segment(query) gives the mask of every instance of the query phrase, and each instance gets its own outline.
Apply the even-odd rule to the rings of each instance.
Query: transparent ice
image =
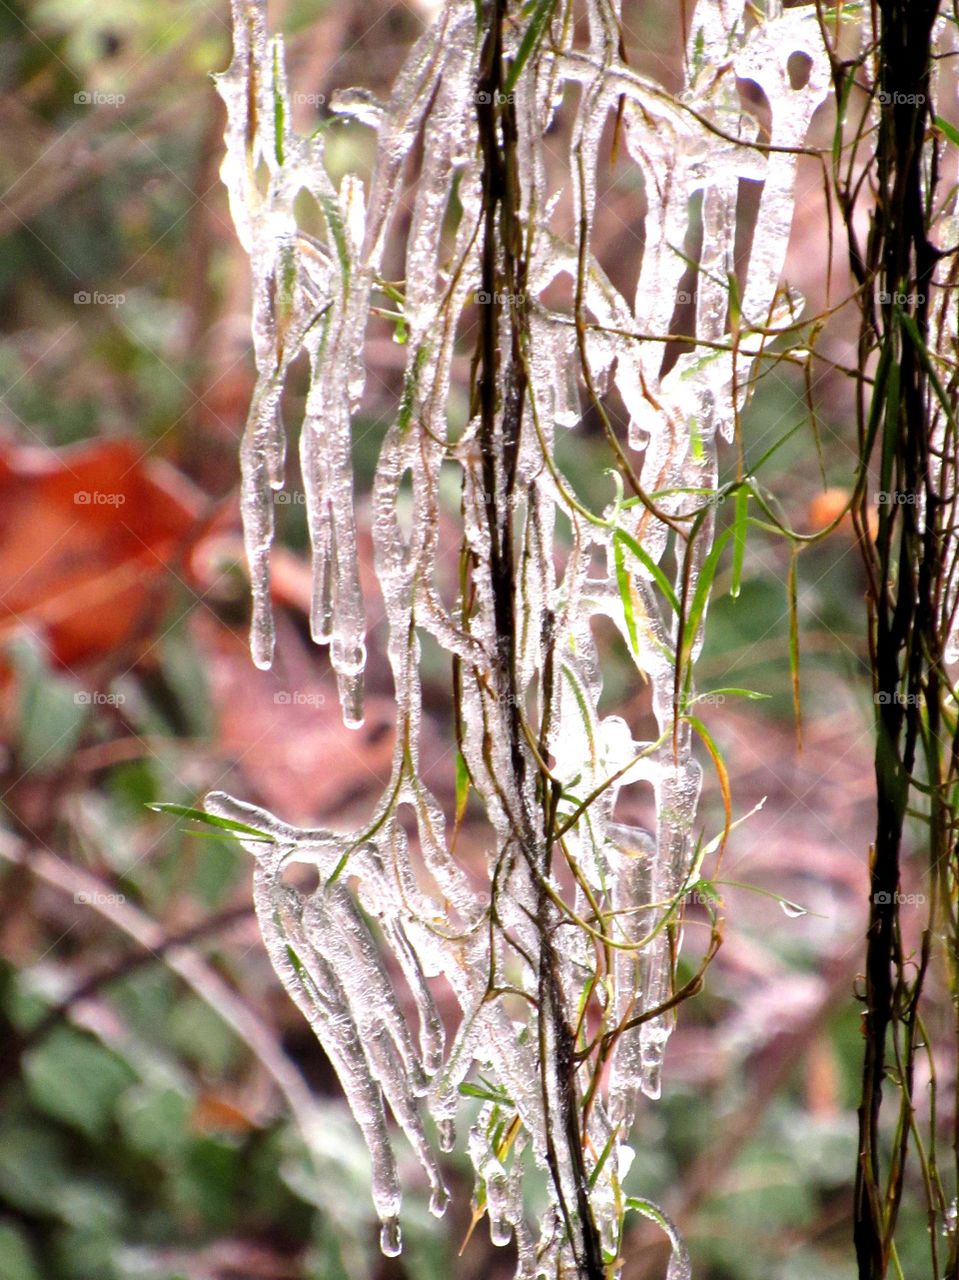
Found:
[[[233,0],[234,58],[217,85],[228,111],[223,175],[239,237],[252,263],[257,383],[241,450],[244,535],[253,587],[252,656],[267,668],[274,648],[269,569],[274,492],[284,484],[283,380],[304,350],[312,372],[299,446],[313,556],[312,637],[329,647],[345,723],[362,724],[367,619],[359,578],[350,429],[363,394],[370,308],[402,308],[407,357],[403,393],[379,455],[372,495],[374,565],[386,612],[397,709],[392,779],[361,831],[301,830],[218,792],[206,798],[210,812],[251,824],[269,838],[245,841],[256,861],[255,906],[273,966],[323,1043],[371,1152],[373,1197],[386,1254],[400,1251],[400,1190],[390,1116],[419,1156],[437,1216],[448,1202],[436,1151],[451,1149],[464,1084],[485,1098],[467,1143],[494,1243],[517,1239],[519,1277],[582,1273],[578,1195],[584,1168],[610,1274],[618,1271],[629,1132],[638,1092],[658,1098],[672,1010],[628,1026],[669,999],[702,777],[688,723],[674,703],[679,623],[650,567],[663,561],[676,525],[705,510],[686,589],[691,594],[713,535],[717,432],[729,441],[769,331],[789,321],[798,301],[781,290],[798,152],[829,81],[812,5],[759,11],[727,0],[700,0],[692,16],[683,89],[674,96],[628,67],[620,54],[618,0],[586,0],[581,9],[558,3],[514,88],[521,214],[528,255],[527,394],[508,512],[501,459],[490,494],[476,416],[457,432],[449,423],[458,335],[482,301],[481,164],[475,96],[482,39],[474,0],[448,0],[412,49],[387,102],[359,88],[333,96],[332,113],[376,132],[372,175],[332,181],[324,162],[325,129],[306,139],[293,132],[281,37],[269,35],[264,0]],[[479,889],[451,853],[445,815],[420,776],[420,633],[429,633],[457,663],[461,760],[490,820],[488,881]],[[555,433],[576,430],[592,397],[615,387],[629,416],[626,448],[652,504],[616,496],[602,514],[582,508],[554,456]],[[636,297],[622,296],[591,250],[603,137],[618,114],[621,156],[638,171],[646,201]],[[639,742],[624,718],[598,713],[603,683],[591,620],[611,618],[651,691],[658,738]],[[466,594],[449,607],[437,571],[442,463],[460,468]],[[493,537],[513,530],[517,658],[511,686],[505,685],[490,566]],[[763,185],[750,245],[732,341],[731,296],[739,189],[744,180]],[[537,1241],[523,1213],[523,1171],[534,1164],[551,1167],[552,1206]],[[555,189],[544,136],[560,110],[572,112],[566,193]],[[559,796],[549,839],[533,740],[509,745],[520,714],[535,730]],[[594,1089],[595,1052],[571,1062],[563,1031],[581,1024],[584,1036],[599,1038],[623,1026]],[[644,787],[656,809],[652,831],[612,820],[621,787]],[[630,1206],[658,1220],[673,1244],[670,1280],[689,1277],[688,1256],[671,1222],[644,1200]],[[768,137],[742,105],[736,78],[760,85],[772,113]],[[430,985],[442,975],[461,1009],[456,1029],[444,1029]],[[307,895],[283,882],[290,862],[315,863],[321,887]],[[583,1127],[578,1153],[561,1122],[570,1076]],[[383,280],[385,255],[398,236],[405,244],[405,282]],[[304,191],[316,204],[322,236],[301,229],[294,205]],[[563,278],[579,307],[548,306],[543,297]],[[798,51],[811,62],[804,85],[792,89],[788,61]],[[526,21],[517,5],[504,56],[515,58]],[[416,156],[420,157],[411,217],[398,209]],[[672,359],[677,309],[687,302],[683,353]],[[509,350],[510,301],[498,305],[502,350]],[[543,988],[544,930],[550,936],[555,972]],[[412,487],[412,523],[398,517],[405,479]],[[701,221],[701,245],[690,273],[693,219]],[[412,854],[402,817],[416,826],[418,850]]]

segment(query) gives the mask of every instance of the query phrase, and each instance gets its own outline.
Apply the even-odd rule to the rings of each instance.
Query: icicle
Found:
[[[627,1025],[668,1001],[702,773],[675,690],[679,621],[659,570],[669,540],[708,504],[675,594],[691,598],[712,541],[717,437],[729,440],[749,392],[764,330],[791,323],[803,304],[779,284],[789,237],[797,152],[830,82],[813,6],[766,5],[765,21],[747,21],[739,0],[699,0],[691,18],[682,90],[674,98],[620,58],[619,5],[587,0],[585,25],[553,17],[511,92],[527,297],[484,299],[483,156],[475,101],[482,41],[473,0],[447,0],[411,50],[385,103],[363,88],[338,90],[330,110],[370,130],[376,147],[368,188],[352,173],[335,185],[326,168],[323,130],[308,140],[294,135],[281,40],[268,38],[264,0],[233,0],[234,59],[217,84],[228,110],[223,178],[239,237],[252,265],[257,382],[241,449],[243,525],[253,591],[252,648],[257,666],[270,665],[274,642],[269,579],[274,493],[284,482],[286,432],[279,414],[286,374],[301,351],[310,356],[310,384],[298,441],[313,564],[310,634],[329,648],[345,724],[362,724],[367,615],[360,582],[351,432],[365,387],[367,320],[384,293],[401,316],[406,338],[402,391],[379,454],[372,490],[373,561],[384,604],[397,715],[391,778],[363,830],[302,831],[215,793],[209,811],[256,827],[266,839],[240,834],[257,863],[254,892],[261,930],[276,972],[324,1043],[370,1151],[383,1252],[400,1252],[400,1193],[386,1110],[403,1130],[430,1182],[432,1212],[441,1215],[448,1199],[425,1120],[435,1121],[440,1151],[452,1149],[461,1088],[475,1068],[491,1081],[513,1131],[511,1158],[486,1107],[468,1142],[496,1244],[516,1238],[519,1278],[574,1269],[584,1240],[568,1239],[567,1214],[587,1169],[604,1250],[619,1248],[628,1130],[638,1090],[658,1097],[672,1012]],[[477,885],[455,858],[443,811],[421,775],[421,635],[427,632],[457,667],[458,775],[485,807],[490,827],[486,885]],[[502,375],[513,359],[513,317],[525,317],[518,348],[525,393],[514,469],[487,455],[479,409],[454,438],[461,338],[480,307],[497,305]],[[622,156],[646,195],[637,291],[627,300],[594,259],[592,229],[602,143],[617,116]],[[629,414],[626,454],[617,457],[618,483],[601,515],[586,509],[555,448],[615,390]],[[569,1051],[561,1032],[595,1017],[615,1043],[608,1080],[592,1092],[581,1152],[555,1126],[569,1100],[549,1061]],[[623,717],[599,712],[605,686],[592,622],[611,618],[651,695],[657,737],[643,743]],[[741,178],[764,183],[742,288],[734,369],[729,299],[737,257],[736,207]],[[442,493],[450,463],[461,471],[460,592],[448,604]],[[493,565],[509,527],[514,537],[516,649],[506,661]],[[549,1173],[550,1200],[537,1246],[522,1215],[523,1152]],[[568,191],[552,189],[545,137],[572,87]],[[649,833],[612,821],[619,794],[640,784],[653,797],[655,828]],[[758,127],[739,102],[737,76],[759,83],[772,108],[772,148],[756,148]],[[671,1222],[649,1201],[629,1201],[661,1224],[673,1243],[669,1280],[688,1280],[689,1260]],[[315,862],[323,887],[305,896],[282,882],[285,865]],[[430,987],[443,977],[461,1010],[448,1042]],[[386,247],[399,239],[405,251],[405,282],[382,279]],[[504,58],[517,59],[527,19],[506,23]],[[788,58],[798,51],[811,59],[807,83],[793,90]],[[585,1094],[594,1064],[587,1052],[573,1073],[574,1092]],[[683,661],[695,661],[704,638],[705,608],[696,635],[684,637]],[[297,227],[303,197],[316,204],[311,233]],[[398,517],[407,476],[413,493],[409,524]],[[419,853],[413,855],[400,812],[414,819]],[[572,534],[568,552],[557,535],[559,512]],[[548,831],[542,798],[552,790],[555,811]],[[494,440],[504,433],[502,405],[494,412]],[[544,929],[552,944],[544,988]],[[625,481],[641,476],[643,502]],[[616,956],[605,970],[603,939]]]

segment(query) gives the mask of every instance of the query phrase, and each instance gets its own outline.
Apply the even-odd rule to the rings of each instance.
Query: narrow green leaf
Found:
[[[291,945],[287,942],[286,947],[287,955],[297,975],[301,981],[306,982],[306,972],[297,954]]]
[[[680,605],[674,589],[668,578],[659,566],[640,545],[634,537],[622,528],[614,529],[614,540],[620,540],[650,573],[662,593],[676,614],[680,613]]]
[[[408,367],[404,380],[404,384],[397,415],[397,427],[401,435],[406,433],[411,422],[417,387],[430,350],[429,344],[424,342],[417,349]]]
[[[705,879],[700,879],[690,886],[690,889],[686,892],[694,892],[701,898],[705,898],[719,906],[723,906],[723,900],[712,881]]]
[[[458,826],[464,815],[468,799],[470,783],[469,772],[461,750],[457,750],[455,764],[455,822]]]
[[[734,272],[729,272],[727,276],[729,299],[730,326],[733,333],[737,332],[741,326],[742,311],[741,298],[738,280]]]
[[[541,39],[547,24],[550,20],[556,7],[557,0],[540,0],[523,35],[515,59],[511,65],[504,84],[504,92],[509,95],[514,89],[525,65]]]
[[[344,283],[348,283],[351,275],[350,253],[347,241],[347,237],[340,208],[335,196],[320,194],[318,200],[336,250]]]
[[[468,1082],[461,1082],[458,1087],[459,1093],[464,1096],[476,1098],[509,1107],[513,1106],[511,1099],[505,1093]]]
[[[615,571],[618,589],[624,612],[625,620],[630,642],[634,655],[639,653],[639,643],[633,606],[631,582],[625,567],[624,556],[621,540],[614,536],[613,543]]]
[[[699,736],[703,742],[712,760],[717,774],[724,810],[724,829],[719,839],[718,847],[723,848],[730,832],[733,828],[731,793],[728,774],[722,755],[717,744],[703,722],[694,716],[686,715],[685,719]]]
[[[733,532],[733,526],[725,530],[717,537],[702,564],[696,586],[687,616],[684,622],[681,662],[685,664],[691,652],[715,575],[719,560]]]
[[[722,687],[716,689],[705,691],[697,695],[690,700],[688,705],[692,706],[699,702],[720,696],[728,696],[741,697],[751,700],[769,700],[772,695],[738,687]]]
[[[936,126],[947,138],[953,145],[959,148],[959,130],[941,116],[937,115],[933,119]]]
[[[765,464],[785,443],[805,425],[805,419],[802,419],[790,428],[764,452],[756,462],[747,470],[747,479],[756,476],[760,470]]]
[[[278,86],[281,82],[282,69],[280,59],[280,47],[274,40],[273,49],[273,86],[274,108],[274,133],[276,158],[281,167],[284,163],[285,102]]]
[[[734,519],[732,576],[730,595],[734,598],[739,598],[747,532],[748,516],[749,488],[744,484],[736,492]]]
[[[953,405],[935,370],[927,347],[913,318],[903,313],[900,318],[903,327],[910,337],[917,350],[924,368],[931,381],[937,396],[951,426],[956,429],[956,422]]]
[[[619,1135],[617,1129],[614,1128],[607,1141],[594,1168],[591,1172],[588,1179],[588,1185],[591,1190],[594,1187],[613,1148],[616,1139]]]
[[[690,451],[692,458],[697,462],[702,462],[705,456],[703,441],[697,418],[693,415],[689,419],[688,425],[689,429]]]
[[[240,822],[219,817],[191,807],[165,802],[149,803],[146,807],[157,812],[183,817],[224,831],[254,836],[265,842],[275,843],[275,836],[262,830]]]

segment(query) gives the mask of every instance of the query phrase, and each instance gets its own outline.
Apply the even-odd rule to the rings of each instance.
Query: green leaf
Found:
[[[932,118],[936,126],[947,138],[953,145],[959,148],[959,130],[941,116],[937,115]]]
[[[715,540],[701,567],[696,586],[683,629],[683,645],[680,660],[685,665],[692,650],[706,603],[709,597],[719,560],[733,532],[733,526],[722,532]]]
[[[345,229],[340,208],[335,197],[322,193],[317,197],[331,237],[334,243],[341,271],[341,275],[344,285],[348,284],[351,276],[351,266],[350,253]]]
[[[705,898],[718,906],[722,906],[722,898],[712,881],[704,879],[700,879],[692,884],[686,892],[696,892],[701,898]]]
[[[58,1027],[24,1055],[24,1076],[31,1099],[39,1109],[95,1140],[106,1138],[119,1095],[136,1079],[128,1064],[93,1038],[67,1027]]]
[[[625,567],[624,555],[621,541],[614,534],[613,545],[615,570],[618,589],[622,605],[631,648],[634,655],[639,653],[639,643],[633,606],[631,581]]]
[[[556,7],[557,0],[540,0],[521,40],[515,59],[510,68],[504,83],[504,92],[509,95],[514,89],[525,65],[539,43]]]
[[[458,1087],[459,1093],[464,1096],[475,1098],[512,1108],[513,1104],[508,1095],[501,1091],[467,1082],[462,1082]]]
[[[613,534],[614,539],[622,542],[650,573],[662,593],[676,614],[680,613],[679,601],[671,584],[665,574],[659,566],[640,545],[632,535],[622,528],[616,528]]]
[[[690,451],[691,457],[697,462],[702,462],[705,456],[703,441],[697,418],[694,415],[689,417],[688,425],[689,429]]]
[[[734,334],[740,329],[742,317],[742,304],[738,279],[735,273],[729,272],[727,276],[729,303],[730,327]]]
[[[216,828],[221,831],[233,833],[255,838],[262,842],[275,843],[275,837],[269,833],[240,822],[219,817],[191,807],[165,802],[155,802],[145,807],[161,813],[167,813],[187,818]]]
[[[275,154],[278,162],[282,167],[284,160],[285,103],[279,88],[282,74],[280,48],[279,41],[273,40],[273,81]]]
[[[708,698],[719,696],[728,696],[741,697],[751,700],[769,700],[772,695],[738,687],[722,687],[714,690],[705,691],[691,699],[688,705],[691,706]]]
[[[748,505],[750,492],[745,483],[736,492],[734,519],[732,576],[730,594],[733,598],[739,598],[746,541],[748,518]]]
[[[461,751],[457,749],[455,765],[455,821],[458,825],[462,820],[466,807],[469,795],[470,779],[465,759]]]
[[[430,350],[429,344],[425,342],[418,347],[405,376],[403,389],[397,414],[397,427],[400,434],[405,434],[411,422],[416,390]]]
[[[611,1132],[596,1164],[589,1176],[588,1180],[588,1184],[591,1190],[593,1188],[613,1148],[614,1143],[618,1135],[618,1131],[614,1128],[613,1132]]]
[[[922,338],[918,328],[913,318],[905,313],[900,313],[900,322],[912,341],[920,357],[921,362],[931,382],[945,414],[954,432],[957,426],[953,405],[949,395],[943,386],[933,365],[928,348]]]
[[[723,846],[729,833],[733,829],[731,795],[728,774],[724,760],[718,746],[706,727],[696,716],[685,715],[685,719],[693,728],[705,745],[715,767],[724,808],[724,829],[719,839],[719,848]]]
[[[634,1196],[626,1197],[626,1209],[637,1212],[653,1221],[662,1229],[669,1239],[673,1255],[669,1270],[674,1271],[673,1262],[679,1262],[678,1271],[683,1274],[688,1273],[689,1263],[688,1253],[684,1244],[677,1234],[675,1228],[659,1207],[647,1199]]]

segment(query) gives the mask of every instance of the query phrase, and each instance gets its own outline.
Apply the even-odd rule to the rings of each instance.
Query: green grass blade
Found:
[[[614,532],[614,540],[621,541],[650,573],[662,593],[675,613],[680,613],[680,605],[674,589],[663,571],[640,545],[635,538],[624,529],[618,528]]]
[[[750,491],[746,485],[742,485],[736,492],[734,521],[732,578],[730,590],[730,595],[734,598],[738,598],[740,591],[748,522],[748,506]]]
[[[733,533],[733,528],[729,527],[717,538],[703,562],[688,613],[683,623],[683,642],[680,660],[684,664],[688,661],[711,589],[720,557]]]
[[[540,0],[521,40],[516,57],[511,66],[504,83],[504,92],[509,95],[514,89],[526,63],[536,48],[555,9],[557,0]]]
[[[264,842],[275,843],[275,837],[270,833],[241,822],[219,817],[191,807],[165,802],[149,803],[146,807],[154,811],[182,817],[216,828],[223,832],[233,833],[238,835],[253,836]]]
[[[639,644],[632,598],[632,585],[625,566],[625,560],[621,541],[614,534],[613,545],[615,570],[618,589],[624,612],[625,620],[630,642],[634,655],[639,653]]]

